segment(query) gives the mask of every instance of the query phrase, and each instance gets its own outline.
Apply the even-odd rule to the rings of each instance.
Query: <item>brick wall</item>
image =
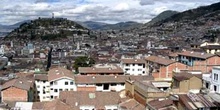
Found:
[[[201,70],[203,72],[210,72],[212,70],[213,66],[219,66],[220,64],[220,57],[216,56],[212,57],[209,58],[205,60],[207,61],[195,61],[193,66],[193,70]]]
[[[5,101],[22,101],[27,102],[28,100],[28,92],[25,90],[20,89],[13,87],[9,87],[11,88],[6,88],[8,89],[3,90],[1,94],[2,94],[2,99],[3,103]]]
[[[167,66],[161,66],[158,73],[153,73],[154,78],[172,78],[173,74],[173,70],[177,69],[176,68],[180,70],[183,70],[188,69],[188,66],[184,64],[177,62],[175,63],[173,63]]]

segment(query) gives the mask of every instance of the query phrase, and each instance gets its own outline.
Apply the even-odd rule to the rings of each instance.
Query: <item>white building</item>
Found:
[[[39,101],[46,101],[56,99],[59,97],[59,93],[62,91],[76,91],[76,87],[73,73],[71,71],[64,68],[58,67],[59,68],[54,68],[49,71],[48,70],[48,75],[40,75],[42,76],[35,75],[35,84],[37,92],[36,91],[36,96]]]
[[[146,64],[145,60],[141,59],[121,59],[120,65],[123,70],[126,76],[127,75],[147,75],[146,70]]]
[[[35,83],[36,87],[35,85],[36,90],[35,99],[39,101],[50,101],[50,92],[49,88],[50,84],[48,81],[48,75],[46,74],[35,74]]]
[[[214,67],[213,68],[211,74],[203,74],[204,85],[208,90],[209,88],[210,92],[213,92],[220,93],[220,66],[216,67],[218,66]]]
[[[116,75],[118,76],[110,75],[93,75],[95,76],[87,75],[76,75],[75,78],[76,85],[77,87],[77,91],[94,91],[107,92],[114,91],[118,92],[124,90],[125,88],[125,81],[128,80],[138,80],[140,81],[145,80],[152,81],[153,79],[153,77],[145,75],[146,76],[139,76],[121,75]]]

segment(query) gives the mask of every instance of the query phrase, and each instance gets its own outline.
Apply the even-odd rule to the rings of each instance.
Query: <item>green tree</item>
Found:
[[[73,63],[73,67],[76,71],[76,75],[79,71],[78,70],[79,67],[91,67],[94,63],[95,65],[95,60],[91,58],[86,56],[81,56],[83,57],[77,57],[75,60],[74,65]]]

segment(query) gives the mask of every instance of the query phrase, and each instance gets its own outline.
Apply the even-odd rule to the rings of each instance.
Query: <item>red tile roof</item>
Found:
[[[180,55],[185,56],[198,58],[205,59],[215,56],[214,54],[204,53],[198,52],[188,51],[184,51],[177,54]]]
[[[121,59],[122,63],[129,64],[145,64],[147,62],[145,60],[141,59]]]
[[[50,69],[48,72],[48,81],[50,81],[65,77],[68,78],[74,79],[74,75],[73,72],[72,72],[69,70],[61,67],[57,67],[57,68]]]
[[[177,62],[169,59],[167,59],[160,57],[154,56],[150,56],[148,57],[144,60],[152,62],[163,65],[167,65]]]
[[[24,78],[16,78],[18,79],[13,79],[6,82],[2,85],[2,90],[12,87],[15,87],[20,89],[27,90],[28,91],[32,85],[33,82],[31,82]]]

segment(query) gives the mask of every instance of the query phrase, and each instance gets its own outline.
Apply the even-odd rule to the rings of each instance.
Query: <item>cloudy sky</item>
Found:
[[[113,23],[127,21],[135,21],[144,23],[148,21],[154,17],[158,14],[166,10],[170,10],[183,11],[189,9],[195,8],[200,6],[209,5],[213,3],[219,2],[219,0],[1,0],[0,7],[0,23],[5,25],[12,24],[25,20],[35,19],[39,17],[51,17],[53,12],[55,15],[55,17],[63,17],[67,18],[71,20],[80,21],[98,21],[102,22]]]

